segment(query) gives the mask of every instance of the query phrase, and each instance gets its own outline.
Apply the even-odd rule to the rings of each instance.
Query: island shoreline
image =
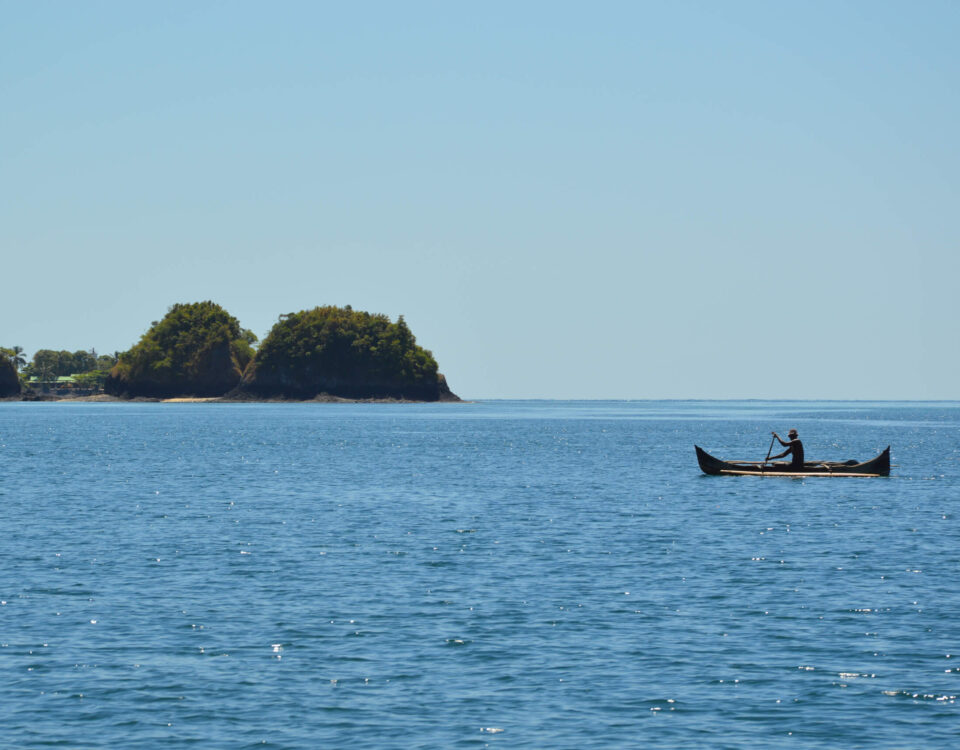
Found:
[[[67,403],[175,403],[194,404],[198,403],[255,404],[430,404],[475,403],[456,397],[452,399],[424,400],[385,398],[372,398],[354,399],[325,394],[308,399],[295,399],[279,397],[232,397],[226,396],[212,397],[180,396],[167,398],[151,397],[139,397],[127,398],[106,394],[99,394],[76,396],[65,396],[61,394],[46,394],[24,393],[17,396],[0,398],[0,402]]]

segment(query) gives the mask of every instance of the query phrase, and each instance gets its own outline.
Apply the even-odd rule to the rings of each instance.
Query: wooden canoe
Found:
[[[709,475],[755,475],[777,477],[871,477],[888,476],[890,472],[890,449],[889,445],[879,456],[864,462],[849,461],[845,462],[806,462],[802,469],[795,469],[788,463],[733,461],[725,461],[712,456],[698,446],[695,446],[698,462],[702,471]]]

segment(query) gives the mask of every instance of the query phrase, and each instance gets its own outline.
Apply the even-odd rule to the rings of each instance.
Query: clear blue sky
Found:
[[[0,2],[0,346],[125,350],[173,303],[214,299],[262,337],[281,313],[332,303],[406,318],[420,343],[434,352],[454,391],[467,398],[960,398],[960,52],[960,4],[953,2],[493,2],[477,3],[163,2]]]

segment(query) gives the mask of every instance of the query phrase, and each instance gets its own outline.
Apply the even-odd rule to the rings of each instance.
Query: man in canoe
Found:
[[[775,459],[791,455],[791,460],[789,465],[791,469],[802,469],[804,465],[804,450],[803,445],[798,436],[797,429],[791,429],[788,433],[789,441],[785,441],[775,432],[772,433],[773,437],[788,449],[783,452],[770,458]]]

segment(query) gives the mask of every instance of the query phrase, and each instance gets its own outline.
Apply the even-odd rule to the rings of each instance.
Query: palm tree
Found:
[[[16,370],[25,365],[27,361],[21,356],[24,348],[17,346],[10,348],[0,348],[0,355],[6,357]]]
[[[11,352],[10,360],[14,367],[17,371],[27,363],[26,359],[22,356],[23,348],[19,346],[13,346]]]

